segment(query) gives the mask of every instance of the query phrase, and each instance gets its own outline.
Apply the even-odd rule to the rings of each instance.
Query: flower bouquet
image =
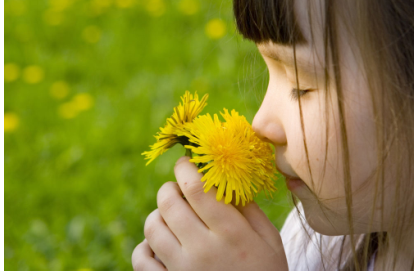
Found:
[[[277,172],[274,166],[274,155],[271,146],[259,139],[245,117],[240,115],[234,109],[230,113],[226,108],[221,114],[224,121],[220,120],[217,114],[198,115],[207,104],[208,94],[204,95],[200,101],[197,92],[193,95],[186,91],[179,106],[175,107],[173,115],[167,119],[166,124],[155,137],[157,142],[150,146],[151,150],[142,153],[148,161],[147,165],[177,143],[182,144],[186,150],[186,154],[192,158],[188,161],[195,163],[203,175],[201,180],[204,184],[204,192],[208,191],[214,186],[218,189],[216,198],[219,202],[225,195],[225,204],[230,203],[234,197],[236,206],[240,203],[244,206],[246,202],[250,202],[257,193],[263,190],[267,196],[276,190],[274,183]]]

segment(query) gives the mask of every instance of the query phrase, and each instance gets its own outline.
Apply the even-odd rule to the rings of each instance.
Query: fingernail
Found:
[[[180,158],[179,158],[176,163],[176,165],[177,165],[185,161],[189,161],[190,157],[188,156],[184,156]]]

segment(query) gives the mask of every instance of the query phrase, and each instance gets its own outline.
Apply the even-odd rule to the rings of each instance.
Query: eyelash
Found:
[[[301,89],[293,88],[290,94],[292,100],[294,101],[298,101],[298,96],[299,98],[306,94],[309,90],[307,89],[305,90]]]

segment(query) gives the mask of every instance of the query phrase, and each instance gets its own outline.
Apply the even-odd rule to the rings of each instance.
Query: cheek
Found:
[[[340,117],[335,94],[329,96],[330,101],[325,104],[325,95],[321,93],[314,93],[315,97],[311,96],[302,101],[302,107],[306,140],[308,151],[308,160],[306,157],[299,114],[296,114],[297,120],[287,124],[290,128],[288,132],[288,152],[287,157],[294,170],[326,205],[338,213],[345,208],[344,168],[346,165],[343,161],[343,138],[340,127]],[[367,195],[372,186],[371,177],[377,162],[374,118],[372,112],[371,98],[366,96],[365,86],[358,83],[348,89],[344,88],[347,92],[344,98],[344,117],[346,125],[349,157],[349,166],[351,178],[351,187],[357,212],[362,206],[369,206],[366,202],[369,198]],[[296,102],[294,112],[300,112]],[[308,161],[311,171],[311,175],[308,166]]]
[[[357,80],[355,88],[346,93],[345,98],[346,111],[345,115],[349,148],[351,180],[351,185],[353,194],[354,205],[358,211],[364,206],[371,206],[373,191],[375,183],[374,174],[377,164],[377,147],[376,128],[374,118],[372,100],[369,92],[364,83]]]
[[[325,97],[318,95],[308,102],[303,102],[304,127],[309,159],[306,157],[299,114],[296,122],[292,120],[288,136],[288,147],[287,158],[297,174],[319,198],[321,203],[333,211],[325,214],[316,202],[300,197],[300,199],[304,204],[306,218],[313,229],[324,234],[333,235],[348,233],[347,209],[345,203],[344,176],[344,166],[342,156],[342,138],[340,130],[340,118],[336,104],[337,100],[333,99],[325,107]],[[349,141],[349,151],[351,163],[351,182],[353,191],[354,212],[353,217],[359,220],[363,218],[361,207],[369,208],[367,202],[369,198],[365,194],[365,189],[361,189],[360,193],[354,193],[358,189],[366,182],[364,176],[370,171],[369,163],[365,162],[370,158],[371,144],[359,144],[363,138],[367,138],[366,143],[369,139],[368,123],[359,117],[369,112],[356,109],[346,111],[347,137]],[[308,168],[308,159],[311,171],[311,175]],[[346,104],[347,108],[351,108],[351,104]],[[329,219],[331,223],[322,223]]]
[[[323,94],[317,92],[302,101],[302,107],[304,123],[304,128],[308,154],[308,160],[305,151],[299,114],[297,114],[297,121],[291,122],[291,134],[287,137],[292,142],[288,142],[288,159],[293,166],[295,171],[300,177],[315,193],[319,198],[324,200],[344,196],[343,180],[342,176],[343,172],[340,148],[339,144],[341,139],[340,134],[336,127],[339,127],[339,118],[335,111],[329,106],[327,111],[325,108],[325,98]],[[297,112],[299,112],[298,106],[296,105]],[[311,170],[309,173],[308,162]]]

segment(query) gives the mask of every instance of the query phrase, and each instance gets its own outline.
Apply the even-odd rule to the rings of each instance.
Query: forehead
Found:
[[[266,43],[258,44],[257,46],[261,54],[265,57],[270,58],[279,62],[286,66],[293,67],[295,66],[294,57],[294,50],[292,46],[284,46],[269,42],[270,43]],[[319,69],[323,68],[323,63],[312,49],[311,47],[307,45],[302,45],[296,46],[296,66],[301,69],[306,70],[310,70]]]

